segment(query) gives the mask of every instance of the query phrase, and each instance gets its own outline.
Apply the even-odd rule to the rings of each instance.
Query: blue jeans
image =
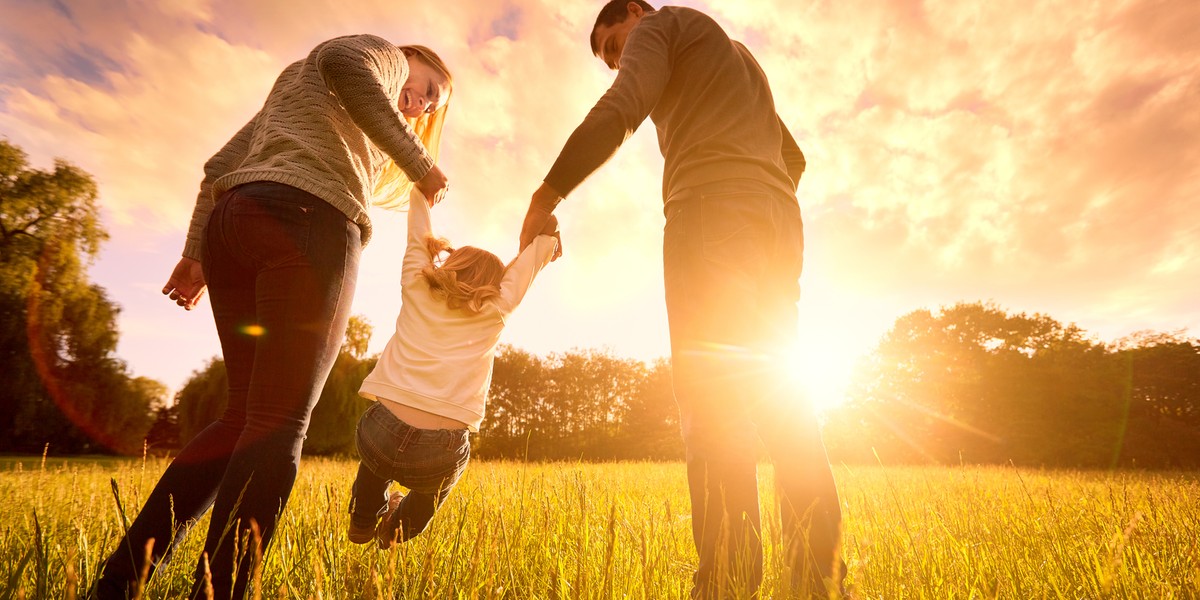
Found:
[[[377,401],[362,414],[357,427],[356,443],[361,460],[353,487],[350,508],[352,523],[359,527],[374,527],[387,508],[388,490],[392,480],[410,490],[402,500],[394,516],[400,522],[396,541],[405,541],[422,533],[459,479],[468,464],[470,453],[468,429],[417,429],[399,419]]]
[[[213,512],[205,543],[215,599],[242,598],[246,592],[254,556],[253,537],[256,529],[264,555],[295,480],[310,416],[339,351],[348,322],[361,249],[360,228],[327,202],[300,190],[276,183],[256,182],[230,189],[218,199],[205,232],[203,267],[229,381],[228,406],[222,416],[188,443],[165,471],[121,543],[107,561],[94,593],[101,598],[125,598],[145,565],[144,548],[153,537],[150,570],[169,557],[191,525],[212,506]],[[202,592],[204,557],[199,558],[193,598]]]
[[[674,391],[680,410],[692,507],[693,536],[700,557],[692,596],[703,597],[726,595],[730,584],[756,590],[762,579],[762,551],[756,462],[761,440],[774,464],[785,541],[793,576],[817,581],[832,574],[840,523],[840,507],[831,470],[811,404],[786,382],[786,350],[797,342],[799,284],[804,252],[802,219],[796,199],[754,180],[729,180],[694,188],[669,198],[665,208],[664,267],[666,301],[670,330]]]

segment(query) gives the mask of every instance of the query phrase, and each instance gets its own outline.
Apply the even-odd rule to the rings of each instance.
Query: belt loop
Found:
[[[398,448],[399,452],[404,452],[410,444],[413,438],[418,434],[417,429],[407,423],[400,421],[406,428],[403,438],[402,438]]]

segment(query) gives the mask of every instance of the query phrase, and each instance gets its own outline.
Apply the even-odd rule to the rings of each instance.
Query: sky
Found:
[[[1140,330],[1200,332],[1200,2],[1185,0],[1016,1],[946,0],[743,0],[678,3],[707,12],[754,53],[770,79],[778,111],[809,159],[798,195],[805,219],[806,260],[800,309],[802,345],[796,367],[825,402],[834,402],[856,359],[869,353],[898,317],[914,310],[984,300],[1011,312],[1043,313],[1108,342]],[[88,272],[120,307],[118,355],[135,375],[155,378],[175,390],[220,350],[207,303],[187,314],[159,293],[179,255],[205,161],[257,111],[278,72],[326,38],[371,32],[399,44],[420,43],[439,51],[456,78],[439,161],[453,189],[434,213],[434,228],[457,244],[474,244],[511,258],[527,203],[570,133],[612,81],[612,73],[589,52],[588,37],[600,0],[442,0],[436,3],[365,0],[0,0],[0,136],[23,148],[38,169],[61,157],[92,174],[99,184],[103,221],[111,236]],[[648,361],[669,354],[661,268],[661,167],[653,125],[648,122],[558,209],[566,255],[543,271],[501,340],[541,355],[591,348]],[[403,251],[404,214],[375,209],[375,237],[364,252],[353,311],[375,326],[370,352],[383,349],[399,308],[398,258]]]

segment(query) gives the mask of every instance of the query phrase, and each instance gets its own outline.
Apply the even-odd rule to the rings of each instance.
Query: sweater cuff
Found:
[[[188,238],[185,243],[184,250],[183,248],[182,256],[188,258],[193,259],[197,261],[201,261],[201,243],[199,240],[195,240]]]
[[[413,162],[405,165],[399,165],[412,182],[415,183],[421,179],[431,170],[434,165],[434,159],[426,152],[421,152]]]

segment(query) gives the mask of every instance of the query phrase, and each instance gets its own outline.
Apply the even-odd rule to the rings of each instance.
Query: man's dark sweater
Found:
[[[745,46],[730,39],[717,23],[701,12],[681,7],[665,7],[645,15],[629,34],[620,60],[620,69],[613,84],[570,137],[544,181],[564,197],[607,160],[649,115],[655,124],[664,161],[663,199],[686,188],[722,180],[745,178],[759,180],[793,195],[806,163],[803,155],[778,117],[766,76]]]

